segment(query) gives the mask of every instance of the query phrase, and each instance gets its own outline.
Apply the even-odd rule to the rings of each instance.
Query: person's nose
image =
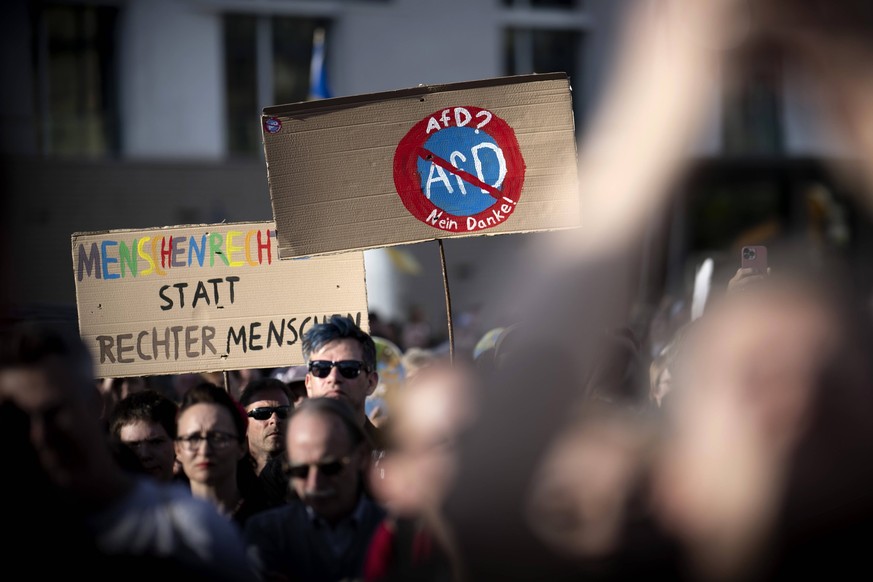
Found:
[[[150,459],[154,456],[151,447],[146,446],[142,445],[132,447],[135,454],[142,460],[146,460]]]
[[[333,366],[330,371],[328,378],[332,380],[335,383],[340,383],[344,381],[344,377],[340,373],[338,366]]]
[[[320,471],[318,465],[310,465],[308,470],[307,479],[307,490],[314,491],[319,491],[321,486],[324,482],[325,478],[324,474]]]
[[[207,438],[203,438],[197,443],[194,450],[198,454],[202,449],[204,453],[211,452],[215,450],[215,445],[211,440]]]
[[[317,467],[310,465],[308,468],[306,486],[307,491],[313,491],[317,490],[318,474]]]

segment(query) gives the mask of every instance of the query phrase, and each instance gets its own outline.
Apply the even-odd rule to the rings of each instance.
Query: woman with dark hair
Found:
[[[247,455],[246,436],[247,417],[238,402],[223,389],[211,383],[202,383],[188,390],[182,401],[177,421],[176,453],[190,482],[192,495],[212,501],[223,514],[233,518],[241,527],[252,514],[267,508]]]

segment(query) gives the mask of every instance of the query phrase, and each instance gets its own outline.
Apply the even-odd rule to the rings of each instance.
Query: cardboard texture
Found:
[[[272,207],[277,227],[280,259],[388,246],[445,238],[515,233],[568,228],[579,226],[576,142],[569,78],[564,73],[527,75],[308,102],[263,109],[262,129]]]
[[[80,335],[93,353],[97,377],[121,377],[302,365],[301,336],[308,327],[333,314],[351,315],[365,331],[369,329],[363,253],[355,252],[325,257],[279,261],[273,221],[172,227],[144,230],[123,230],[72,234],[73,274],[75,278]]]

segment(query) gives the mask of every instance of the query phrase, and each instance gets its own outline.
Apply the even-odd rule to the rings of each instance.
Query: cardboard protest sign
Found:
[[[277,228],[280,258],[285,258],[411,243],[443,238],[527,232],[579,226],[575,130],[569,81],[563,73],[511,77],[285,105],[264,109],[262,124],[270,194]]]
[[[284,261],[279,260],[273,221],[173,227],[145,230],[122,230],[72,234],[72,254],[80,334],[93,353],[98,377],[118,377],[302,365],[301,337],[308,327],[334,314],[351,315],[363,329],[368,330],[366,291],[363,252],[352,252],[339,255]]]

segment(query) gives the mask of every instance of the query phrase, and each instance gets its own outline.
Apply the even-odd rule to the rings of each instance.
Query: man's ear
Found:
[[[378,373],[374,371],[369,376],[368,380],[369,384],[368,388],[367,395],[372,395],[378,385],[379,379]]]
[[[307,397],[311,397],[311,386],[310,388],[311,381],[311,376],[308,372],[304,378],[304,384],[306,389]]]

